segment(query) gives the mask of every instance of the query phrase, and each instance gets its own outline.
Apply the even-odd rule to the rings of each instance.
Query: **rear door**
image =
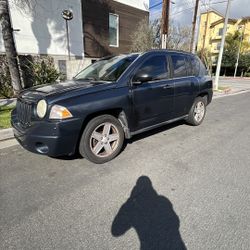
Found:
[[[136,130],[151,126],[169,119],[173,118],[174,96],[174,81],[170,77],[170,71],[168,59],[166,53],[158,53],[155,55],[151,55],[146,57],[144,61],[140,64],[133,74],[135,75],[142,72],[153,76],[152,80],[148,82],[145,82],[139,85],[133,85],[133,77],[132,80],[133,104],[134,119],[134,123]]]
[[[189,55],[184,54],[180,53],[173,53],[172,55],[171,53],[172,71],[172,76],[174,80],[175,88],[175,96],[174,111],[174,115],[175,117],[179,117],[188,114],[193,102],[195,89],[198,85],[198,81],[194,75],[192,69],[190,60]]]

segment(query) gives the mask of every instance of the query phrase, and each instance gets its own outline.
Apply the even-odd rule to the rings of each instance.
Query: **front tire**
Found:
[[[206,97],[197,97],[194,102],[191,109],[190,110],[187,120],[188,123],[194,126],[196,126],[200,125],[203,121],[205,117],[206,113]]]
[[[82,135],[79,146],[79,151],[81,155],[90,161],[98,164],[102,164],[111,160],[117,156],[120,152],[122,148],[124,140],[124,132],[122,127],[119,121],[114,117],[110,115],[101,115],[91,120],[87,125]]]

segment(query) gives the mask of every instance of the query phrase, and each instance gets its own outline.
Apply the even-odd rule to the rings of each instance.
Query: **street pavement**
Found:
[[[195,249],[250,249],[250,188],[249,184],[250,176],[250,93],[243,94],[216,99],[208,107],[206,118],[201,126],[193,127],[180,122],[138,136],[129,142],[122,153],[114,160],[103,165],[95,165],[84,159],[74,158],[54,159],[30,153],[17,146],[0,150],[0,249],[130,249]]]

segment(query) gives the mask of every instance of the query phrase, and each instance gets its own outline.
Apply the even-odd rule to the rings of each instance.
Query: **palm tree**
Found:
[[[12,86],[15,94],[18,94],[22,88],[21,83],[21,79],[18,64],[17,54],[13,36],[13,30],[10,19],[9,11],[8,0],[0,0],[0,22],[2,30],[2,33],[6,55],[7,60],[10,73],[12,82]]]

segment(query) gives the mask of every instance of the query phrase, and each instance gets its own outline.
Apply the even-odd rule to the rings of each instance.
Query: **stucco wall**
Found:
[[[128,5],[132,7],[140,9],[145,11],[149,11],[149,0],[114,0],[114,1]]]
[[[81,8],[81,0],[32,0],[30,6],[25,5],[23,6],[17,6],[13,4],[13,0],[10,0],[10,12],[14,30],[15,29],[21,29],[18,31],[14,32],[15,41],[18,53],[29,54],[39,54],[62,55],[67,55],[66,36],[65,21],[61,15],[62,10],[69,9],[73,11],[74,16],[73,20],[69,21],[69,28],[70,40],[71,54],[77,56],[83,56],[83,40]],[[0,33],[0,52],[4,52],[4,50],[1,32]]]

